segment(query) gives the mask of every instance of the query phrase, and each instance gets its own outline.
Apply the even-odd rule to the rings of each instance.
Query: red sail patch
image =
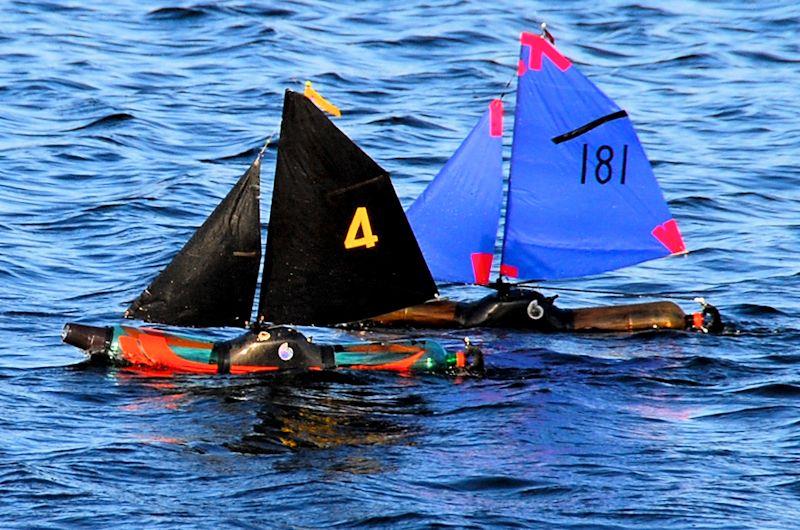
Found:
[[[518,267],[506,264],[501,264],[500,270],[500,274],[512,278],[519,278],[519,271]]]
[[[528,63],[528,67],[533,70],[538,71],[542,69],[542,57],[545,56],[562,71],[565,71],[571,67],[571,61],[559,53],[553,45],[549,41],[531,33],[523,32],[520,39],[522,45],[530,48]],[[520,71],[525,65],[521,63],[517,73],[521,75]]]
[[[653,236],[673,254],[684,252],[686,251],[686,247],[676,221],[671,219],[655,227],[651,232]]]
[[[502,137],[503,133],[503,102],[499,99],[494,99],[490,104],[490,137]]]
[[[490,274],[493,258],[493,254],[489,253],[471,253],[472,266],[475,282],[480,285],[485,285],[489,283]]]

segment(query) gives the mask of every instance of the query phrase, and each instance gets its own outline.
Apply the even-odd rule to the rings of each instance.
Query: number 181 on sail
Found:
[[[622,185],[626,184],[626,173],[627,167],[628,145],[624,144],[622,147],[622,153],[620,157],[611,145],[602,145],[594,149],[590,149],[588,144],[584,143],[582,150],[581,184],[587,184],[587,173],[591,176],[592,172],[597,183],[604,185],[614,181],[615,175],[618,175],[618,183]],[[590,155],[590,151],[595,151],[591,154]]]

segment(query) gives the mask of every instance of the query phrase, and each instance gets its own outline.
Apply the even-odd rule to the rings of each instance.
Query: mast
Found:
[[[499,286],[501,285],[503,276],[518,278],[518,271],[514,270],[513,266],[506,265],[503,258],[506,252],[506,244],[508,232],[508,214],[511,195],[511,180],[512,178],[514,159],[515,161],[514,150],[518,147],[512,136],[512,146],[511,144],[512,154],[509,163],[509,174],[506,182],[503,209],[500,217],[503,222],[503,233],[501,243],[500,265],[498,277],[495,283]],[[516,130],[519,117],[518,112],[518,100],[514,112],[514,130]],[[517,77],[521,76],[522,66],[522,58],[518,62]],[[519,93],[516,97],[519,98]]]
[[[507,264],[504,259],[506,252],[506,243],[508,239],[508,231],[509,227],[508,218],[512,194],[512,179],[515,161],[519,159],[518,148],[519,144],[512,135],[512,152],[509,164],[509,173],[506,185],[505,204],[505,209],[502,216],[503,222],[503,234],[501,244],[501,261],[497,283],[502,282],[502,277],[519,278],[519,271],[516,266]],[[515,106],[514,130],[512,134],[516,134],[517,129],[520,119],[520,89],[519,78],[525,74],[530,68],[531,57],[530,51],[526,58],[526,46],[530,46],[531,34],[524,32],[520,36],[521,46],[520,57],[517,68],[517,100]],[[545,38],[554,46],[555,40],[546,27],[546,23],[541,23],[542,34],[541,38]],[[565,61],[560,61],[560,65],[565,65]],[[538,63],[541,64],[541,58]]]

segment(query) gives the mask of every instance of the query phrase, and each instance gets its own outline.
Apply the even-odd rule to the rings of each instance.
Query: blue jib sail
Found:
[[[685,251],[685,246],[677,226],[670,213],[641,144],[627,115],[545,39],[529,33],[523,33],[518,73],[518,83],[509,190],[501,274],[526,279],[556,279],[586,276]]]
[[[502,101],[494,100],[475,127],[434,179],[408,210],[407,216],[434,278],[441,281],[486,284],[489,280],[501,209],[503,180],[502,163]]]

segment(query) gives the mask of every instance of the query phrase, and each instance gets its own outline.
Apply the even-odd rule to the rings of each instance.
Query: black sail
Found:
[[[257,281],[261,254],[259,198],[260,174],[260,160],[256,159],[233,188],[171,262],[140,295],[125,312],[125,317],[172,325],[199,327],[226,326],[244,327],[250,319]]]
[[[355,321],[423,302],[436,296],[435,285],[387,173],[344,134],[310,101],[302,95],[287,90],[285,97],[258,317],[260,321],[313,325],[323,325]]]

